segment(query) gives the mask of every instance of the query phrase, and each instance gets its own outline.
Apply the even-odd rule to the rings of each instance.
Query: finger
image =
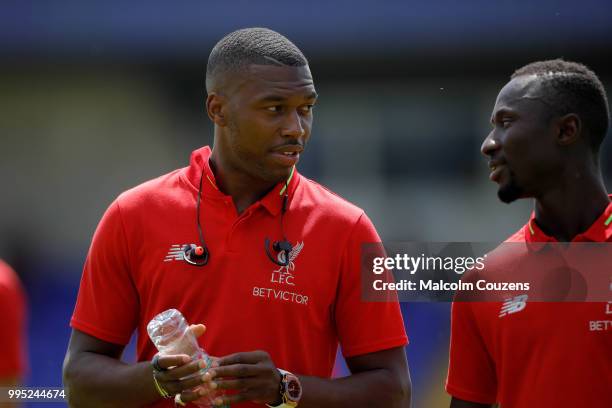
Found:
[[[191,376],[206,367],[205,361],[200,359],[201,360],[196,360],[184,365],[177,367],[171,369],[167,371],[161,373],[161,377],[157,377],[167,381],[174,380],[179,380]]]
[[[195,325],[190,325],[189,330],[193,333],[196,338],[201,336],[205,333],[206,329],[206,326],[202,324],[193,324]]]
[[[182,392],[182,391],[197,388],[195,387],[205,386],[207,389],[210,388],[210,383],[204,384],[203,375],[196,375],[188,378],[185,378],[178,381],[174,381],[172,385],[174,389],[173,388],[174,393]]]
[[[181,400],[186,403],[190,402],[195,401],[211,393],[213,391],[212,390],[206,387],[199,387],[196,389],[186,390],[181,392]]]
[[[169,394],[176,394],[186,390],[190,390],[197,387],[203,385],[203,375],[194,375],[187,378],[180,379],[161,379],[162,375],[158,373],[156,377],[161,386],[168,391]],[[209,386],[207,383],[207,387]]]
[[[236,377],[238,378],[255,376],[262,372],[262,367],[252,364],[236,364],[228,366],[221,366],[216,368],[212,368],[208,370],[205,376],[211,379],[223,377]]]
[[[250,392],[234,394],[215,398],[214,402],[213,402],[215,406],[229,405],[250,400],[252,398],[249,398]]]
[[[255,377],[246,378],[226,379],[222,379],[216,380],[210,384],[213,389],[234,390],[246,390],[251,389],[253,390],[261,388],[265,382]]]
[[[209,369],[209,370],[206,371],[203,376],[203,380],[204,382],[208,382],[212,381],[215,375],[215,372]]]
[[[209,355],[210,363],[210,367],[218,367],[219,365],[219,359],[218,357],[214,357]]]
[[[183,354],[179,355],[168,355],[160,356],[158,360],[159,366],[164,369],[169,369],[175,367],[181,366],[190,362],[192,360],[188,355]]]
[[[233,354],[219,358],[218,362],[220,366],[238,364],[255,364],[269,357],[267,353],[260,351],[253,351],[251,352],[242,352]]]

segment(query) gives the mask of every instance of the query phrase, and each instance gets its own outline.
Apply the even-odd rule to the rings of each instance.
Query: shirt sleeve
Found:
[[[70,323],[73,328],[105,341],[122,345],[127,344],[136,326],[139,313],[139,297],[132,278],[128,244],[123,225],[119,204],[116,200],[106,212],[100,222],[94,235],[84,267],[75,309]]]
[[[7,265],[0,262],[0,275],[0,323],[2,327],[2,335],[0,335],[0,378],[20,378],[24,376],[26,364],[26,350],[27,346],[26,337],[26,306],[25,295],[15,273]]]
[[[338,335],[344,356],[348,357],[366,354],[391,348],[405,346],[408,342],[401,313],[396,296],[382,302],[366,301],[362,300],[362,270],[361,253],[363,244],[370,243],[380,243],[380,239],[372,223],[366,215],[362,214],[351,232],[341,260],[341,273],[334,314]]]
[[[497,382],[495,364],[488,351],[478,326],[473,308],[482,307],[486,304],[475,302],[453,302],[451,317],[451,334],[449,358],[449,367],[446,388],[447,392],[453,396],[466,401],[487,404],[492,404],[496,402],[497,388]]]

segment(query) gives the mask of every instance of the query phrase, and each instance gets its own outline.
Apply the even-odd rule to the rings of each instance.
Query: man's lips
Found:
[[[285,154],[290,153],[301,153],[304,149],[305,148],[301,145],[297,144],[288,144],[284,145],[278,146],[271,150],[275,153],[281,153]]]
[[[490,161],[489,163],[489,167],[491,171],[490,176],[489,174],[489,179],[494,182],[499,182],[504,168],[506,167],[503,163],[495,161]]]
[[[303,145],[298,145],[293,144],[289,145],[285,145],[274,148],[271,153],[275,160],[281,164],[288,166],[292,166],[296,164],[299,160],[300,154],[303,150]]]

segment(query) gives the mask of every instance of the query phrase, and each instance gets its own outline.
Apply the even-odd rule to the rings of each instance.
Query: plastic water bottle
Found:
[[[194,360],[202,360],[206,363],[206,367],[191,376],[201,376],[210,368],[212,361],[209,355],[198,345],[196,337],[189,329],[189,324],[178,309],[169,309],[155,316],[147,325],[147,331],[151,339],[155,345],[160,355],[170,355],[187,354]],[[223,391],[216,390],[191,403],[201,407],[212,407],[215,399],[223,394]],[[207,389],[207,385],[201,385],[193,389],[197,391],[203,389]]]

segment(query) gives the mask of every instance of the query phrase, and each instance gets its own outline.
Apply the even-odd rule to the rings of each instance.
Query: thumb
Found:
[[[206,329],[206,326],[202,324],[193,324],[195,325],[190,325],[189,330],[193,333],[196,338],[201,336],[205,333]]]

